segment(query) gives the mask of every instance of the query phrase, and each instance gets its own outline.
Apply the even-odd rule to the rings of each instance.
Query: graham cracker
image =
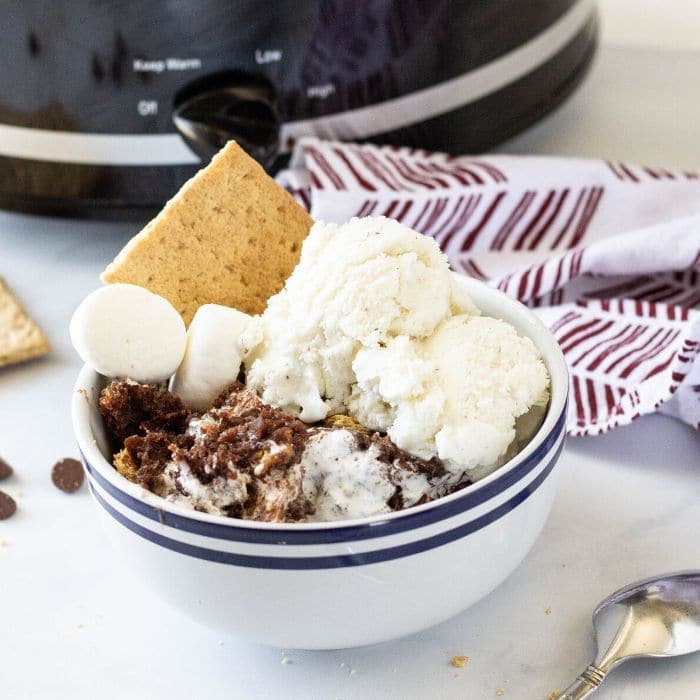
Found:
[[[17,363],[44,355],[49,352],[50,346],[48,340],[36,323],[27,315],[15,297],[11,293],[4,280],[0,276],[0,367],[11,364]]]
[[[234,142],[230,141],[209,164],[188,181],[143,230],[129,241],[100,277],[104,283],[129,283],[143,286],[169,300],[188,324],[199,306],[208,303],[222,304],[253,314],[263,311],[269,297],[278,292],[298,262],[301,246],[313,222],[305,210]]]
[[[137,482],[137,467],[127,449],[124,448],[113,456],[113,464],[116,470],[123,476],[130,481]]]
[[[360,432],[368,434],[372,432],[372,431],[359,423],[349,416],[344,414],[337,414],[326,417],[323,421],[323,425],[326,427],[336,429],[345,429],[351,431]]]

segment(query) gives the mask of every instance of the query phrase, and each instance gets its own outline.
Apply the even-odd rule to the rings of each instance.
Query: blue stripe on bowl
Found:
[[[344,555],[309,557],[282,557],[247,555],[214,550],[179,541],[154,532],[131,520],[108,504],[90,483],[91,492],[100,505],[117,521],[136,534],[162,547],[193,557],[213,562],[250,568],[288,570],[306,570],[351,567],[379,563],[406,557],[440,547],[484,528],[509,513],[536,491],[553,469],[563,449],[562,443],[543,471],[526,487],[498,507],[474,520],[444,532],[416,541],[397,546],[371,551]]]

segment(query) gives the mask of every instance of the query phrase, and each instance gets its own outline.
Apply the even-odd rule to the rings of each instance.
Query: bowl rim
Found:
[[[531,338],[544,358],[550,377],[550,403],[543,423],[528,444],[510,460],[483,478],[458,491],[426,503],[390,513],[337,521],[290,523],[259,522],[200,512],[183,505],[171,502],[126,479],[105,458],[99,448],[90,424],[97,407],[89,398],[94,386],[107,380],[87,365],[83,366],[77,378],[72,397],[72,413],[73,429],[89,476],[95,476],[100,485],[110,491],[117,491],[158,512],[206,526],[282,536],[298,533],[338,532],[338,541],[382,536],[381,527],[396,521],[419,520],[427,513],[447,509],[449,518],[456,506],[465,500],[474,502],[456,510],[462,512],[482,503],[516,483],[539,464],[564,432],[569,388],[568,371],[563,354],[555,338],[540,319],[528,308],[515,299],[483,282],[457,273],[452,273],[467,292],[490,296],[503,308],[518,316],[528,326],[527,331],[518,331]],[[480,499],[481,492],[492,494]],[[430,523],[444,518],[431,518]]]

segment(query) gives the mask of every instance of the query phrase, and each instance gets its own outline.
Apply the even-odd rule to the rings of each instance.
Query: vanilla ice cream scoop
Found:
[[[248,386],[259,392],[264,400],[311,423],[334,413],[345,413],[372,430],[386,432],[396,446],[424,460],[438,457],[453,475],[499,466],[516,436],[516,421],[538,402],[547,404],[548,372],[533,342],[504,321],[483,316],[457,284],[436,241],[386,218],[364,218],[340,226],[315,224],[303,246],[301,259],[284,290],[270,300],[264,314],[252,322],[242,339]]]
[[[415,342],[402,335],[382,347],[360,349],[353,364],[357,381],[352,390],[349,406],[351,415],[362,424],[387,433],[398,447],[425,459],[437,456],[455,473],[486,465],[496,465],[515,438],[516,420],[545,396],[549,381],[547,371],[532,341],[519,335],[509,323],[489,317],[461,314],[449,318],[439,325],[430,338]]]
[[[331,413],[344,410],[355,380],[351,362],[362,347],[376,347],[400,335],[418,339],[428,337],[440,323],[451,315],[454,308],[465,309],[471,303],[453,288],[447,260],[434,241],[389,218],[353,219],[345,225],[316,223],[303,245],[300,261],[281,292],[270,299],[266,311],[252,326],[244,339],[248,386],[260,392],[264,401],[280,407],[306,421],[318,421]]]
[[[444,323],[424,345],[422,352],[426,360],[434,366],[436,381],[445,396],[444,410],[440,418],[441,425],[435,435],[436,452],[447,468],[453,471],[497,463],[515,437],[516,419],[525,413],[545,393],[549,383],[548,373],[538,351],[530,339],[519,335],[513,326],[501,320],[483,316],[455,316]]]
[[[84,362],[101,374],[111,377],[128,378],[145,383],[157,383],[168,379],[178,367],[185,352],[186,330],[181,316],[167,300],[142,287],[128,284],[113,284],[98,289],[87,296],[75,311],[70,324],[70,335],[73,345]]]
[[[239,346],[239,339],[251,320],[250,316],[235,309],[215,304],[207,304],[199,307],[192,320],[187,331],[187,341],[184,357],[170,383],[170,391],[178,395],[186,406],[202,411],[208,410],[222,391],[237,379],[241,367],[242,355]]]

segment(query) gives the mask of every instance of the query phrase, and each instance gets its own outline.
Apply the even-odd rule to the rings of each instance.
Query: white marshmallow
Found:
[[[101,374],[111,377],[128,378],[145,383],[156,383],[166,380],[177,369],[185,352],[186,330],[182,318],[172,305],[165,299],[140,286],[125,284],[111,284],[96,290],[86,297],[74,313],[70,325],[70,335],[73,345],[84,362]]]
[[[249,315],[228,307],[214,304],[207,304],[199,307],[188,328],[185,355],[170,384],[170,390],[179,396],[186,406],[199,410],[208,410],[222,390],[235,381],[239,373],[242,357],[239,340],[252,319]]]

